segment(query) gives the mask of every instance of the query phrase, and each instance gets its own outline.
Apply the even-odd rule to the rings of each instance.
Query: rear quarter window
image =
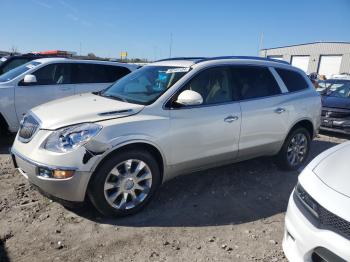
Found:
[[[293,92],[303,90],[308,88],[309,87],[308,84],[303,76],[299,73],[295,71],[288,70],[284,69],[276,68],[275,69],[279,75],[286,86],[289,92]]]

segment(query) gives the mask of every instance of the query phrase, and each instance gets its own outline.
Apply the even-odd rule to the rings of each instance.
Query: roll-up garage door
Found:
[[[309,63],[309,56],[292,56],[292,63],[291,63],[292,65],[301,69],[305,72],[307,72]]]
[[[340,55],[338,56],[322,56],[320,57],[320,61],[318,73],[320,75],[324,75],[329,76],[334,74],[338,74],[340,73],[340,69],[342,58],[342,56]]]

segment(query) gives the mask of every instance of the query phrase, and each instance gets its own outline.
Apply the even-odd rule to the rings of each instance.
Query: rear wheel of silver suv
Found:
[[[311,142],[310,134],[306,128],[300,127],[292,130],[286,139],[277,157],[277,165],[281,168],[285,170],[297,170],[304,165],[307,159],[309,153]]]
[[[146,151],[130,150],[119,152],[105,162],[94,175],[93,179],[90,184],[88,192],[91,201],[98,211],[107,216],[124,216],[134,214],[143,208],[149,201],[160,184],[161,178],[158,164],[154,157]]]

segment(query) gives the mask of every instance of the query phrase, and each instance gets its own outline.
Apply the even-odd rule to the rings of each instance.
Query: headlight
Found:
[[[295,193],[296,195],[299,200],[308,211],[317,218],[319,217],[318,212],[318,203],[306,192],[302,186],[298,183],[295,189]]]
[[[72,151],[81,146],[85,144],[99,133],[102,128],[102,126],[96,124],[90,123],[84,123],[86,124],[81,124],[60,129],[52,133],[46,140],[44,144],[44,148],[50,151],[62,153]]]

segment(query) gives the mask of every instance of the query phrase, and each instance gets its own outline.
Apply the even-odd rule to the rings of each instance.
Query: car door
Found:
[[[127,68],[116,66],[99,64],[77,63],[74,66],[74,82],[76,83],[75,88],[75,94],[90,92],[96,92],[106,88],[123,76],[131,72]]]
[[[29,85],[27,85],[21,80],[15,90],[15,103],[17,115],[19,121],[27,111],[34,107],[52,100],[72,95],[74,94],[74,86],[71,82],[71,63],[54,63],[42,67],[31,73],[36,77],[37,82]]]
[[[276,154],[281,146],[290,126],[289,113],[285,105],[289,99],[287,95],[283,95],[284,91],[279,85],[271,70],[267,67],[259,66],[238,66],[232,67],[233,77],[233,81],[238,85],[238,95],[240,98],[240,104],[242,112],[241,133],[239,145],[240,150],[239,155],[240,158],[250,158],[263,155]]]
[[[203,70],[195,76],[172,98],[170,114],[170,134],[171,152],[170,161],[174,170],[181,171],[188,171],[207,167],[216,164],[231,161],[237,157],[240,132],[241,111],[239,103],[234,101],[231,83],[230,73],[227,67],[215,67]],[[196,106],[179,106],[174,102],[179,94],[185,90],[192,90],[198,92],[203,98],[203,104]]]

